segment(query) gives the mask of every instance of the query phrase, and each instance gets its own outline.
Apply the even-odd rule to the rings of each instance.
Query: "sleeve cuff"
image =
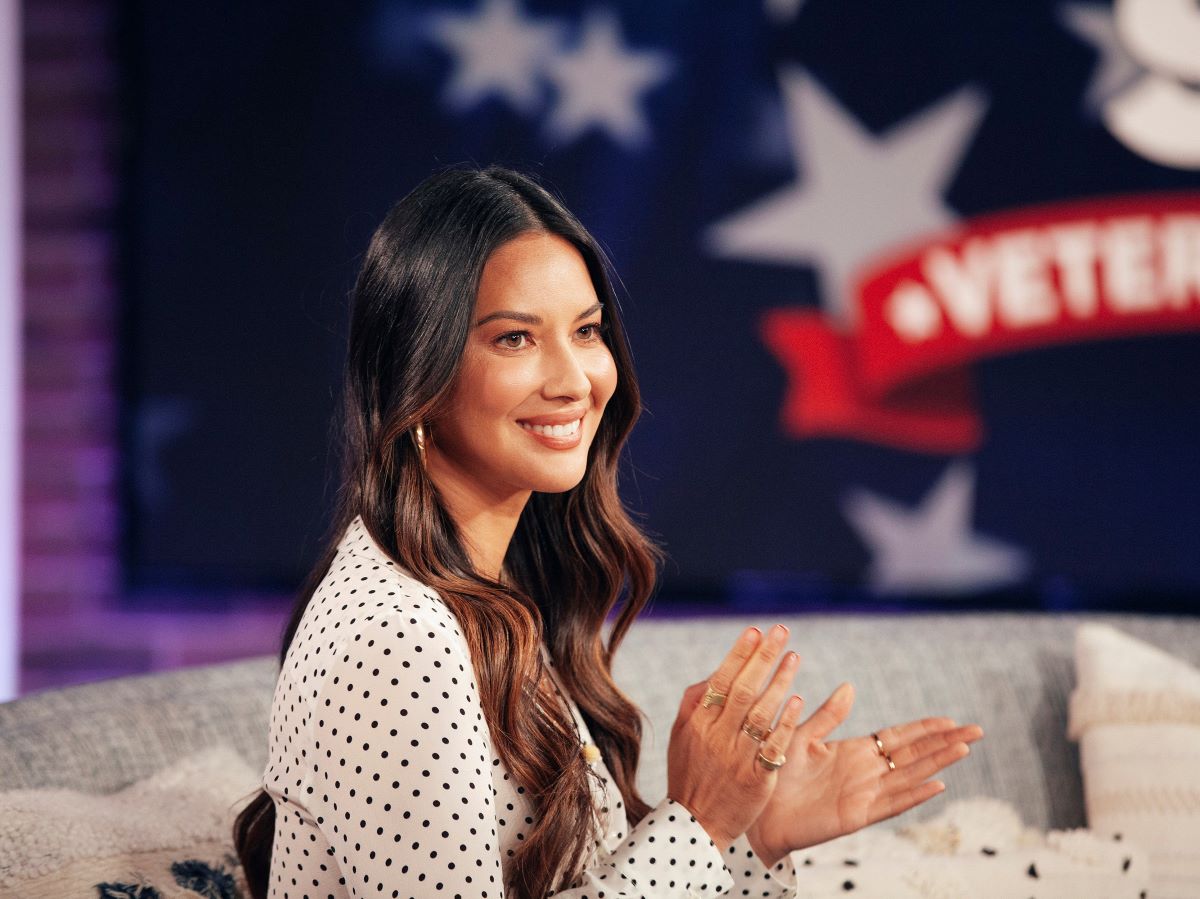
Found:
[[[768,868],[754,852],[746,836],[742,835],[731,844],[725,855],[725,865],[734,883],[733,892],[734,897],[746,896],[767,899],[781,899],[797,896],[797,883],[794,865],[790,854],[786,854],[774,865]]]
[[[734,885],[719,850],[703,828],[684,806],[667,797],[650,811],[608,856],[600,867],[609,869],[609,876],[601,878],[596,867],[585,872],[585,880],[600,880],[595,885],[612,889],[614,885],[612,874],[616,875],[617,889],[634,888],[638,896],[686,896],[705,897],[730,895]]]

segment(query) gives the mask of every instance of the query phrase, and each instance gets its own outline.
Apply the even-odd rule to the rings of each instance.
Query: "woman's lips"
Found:
[[[575,447],[581,442],[582,434],[582,417],[565,424],[553,425],[534,425],[521,421],[516,422],[525,432],[545,446],[556,449],[569,449]]]

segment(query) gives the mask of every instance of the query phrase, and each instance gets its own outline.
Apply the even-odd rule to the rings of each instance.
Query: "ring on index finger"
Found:
[[[709,684],[702,699],[701,704],[703,708],[708,708],[712,706],[724,706],[728,694],[721,693],[715,690]]]

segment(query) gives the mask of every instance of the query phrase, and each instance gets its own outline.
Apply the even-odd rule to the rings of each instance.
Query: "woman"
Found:
[[[749,628],[709,680],[686,690],[670,740],[668,797],[651,809],[634,786],[641,732],[637,710],[611,680],[611,657],[653,589],[658,555],[623,509],[616,488],[617,457],[641,409],[635,376],[602,251],[578,221],[548,192],[515,171],[493,168],[436,173],[395,206],[372,238],[354,293],[344,397],[345,476],[332,547],[316,567],[286,632],[272,711],[265,789],[238,818],[234,837],[255,897],[434,896],[667,896],[729,892],[792,896],[796,877],[786,854],[907,809],[941,791],[931,775],[965,755],[978,730],[933,718],[853,741],[823,742],[850,709],[851,691],[846,685],[800,727],[800,698],[787,695],[798,663],[779,625],[766,635]],[[620,603],[607,645],[601,625]]]

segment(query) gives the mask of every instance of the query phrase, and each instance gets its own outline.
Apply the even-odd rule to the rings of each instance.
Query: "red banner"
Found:
[[[1200,193],[1133,196],[1027,208],[962,222],[954,231],[903,249],[866,268],[855,281],[855,319],[842,331],[816,310],[780,309],[769,311],[761,321],[763,341],[788,371],[789,385],[781,415],[785,431],[795,437],[841,436],[903,448],[942,453],[971,451],[982,439],[982,425],[974,404],[967,364],[981,358],[1047,346],[1096,339],[1200,330]]]

